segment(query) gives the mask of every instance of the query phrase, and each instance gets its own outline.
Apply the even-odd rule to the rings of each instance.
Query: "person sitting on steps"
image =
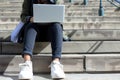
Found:
[[[23,22],[28,24],[25,24],[24,31],[24,35],[23,42],[24,44],[23,49],[22,56],[24,60],[24,63],[21,63],[19,64],[20,70],[18,77],[18,78],[23,80],[24,79],[33,79],[33,75],[32,60],[31,60],[33,56],[33,50],[35,43],[35,41],[38,39],[39,40],[43,39],[47,41],[50,41],[51,43],[52,53],[52,57],[50,66],[51,70],[51,77],[54,78],[65,78],[65,74],[63,70],[63,66],[60,62],[62,53],[62,46],[63,38],[63,34],[62,30],[63,32],[62,24],[60,23],[55,23],[57,22],[44,24],[42,23],[34,23],[33,20],[33,11],[32,7],[33,8],[32,4],[54,4],[63,0],[58,1],[60,0],[24,0],[22,7],[21,20]],[[38,66],[40,66],[39,64],[38,62]]]

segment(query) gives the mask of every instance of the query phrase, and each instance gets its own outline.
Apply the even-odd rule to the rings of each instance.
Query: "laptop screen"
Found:
[[[59,5],[45,4],[33,4],[33,14],[34,20],[32,20],[36,23],[44,23],[57,22],[64,22],[65,12],[65,5]]]

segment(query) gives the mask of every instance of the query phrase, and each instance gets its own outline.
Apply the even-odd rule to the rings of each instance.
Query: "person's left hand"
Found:
[[[31,23],[33,23],[33,17],[31,17],[30,20]]]

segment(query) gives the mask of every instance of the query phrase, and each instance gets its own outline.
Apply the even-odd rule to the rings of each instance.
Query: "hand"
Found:
[[[31,17],[30,20],[31,23],[33,23],[33,17]]]

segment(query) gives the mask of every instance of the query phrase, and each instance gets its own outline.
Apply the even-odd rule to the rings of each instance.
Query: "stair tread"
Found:
[[[87,79],[96,80],[119,80],[120,78],[120,74],[118,73],[105,73],[107,74],[103,73],[98,73],[100,74],[96,73],[98,74],[88,73],[66,73],[66,79],[61,79],[64,80],[89,80]],[[0,75],[0,78],[3,80],[14,80],[14,79],[17,80],[18,78],[18,74],[9,74],[9,73],[5,75]],[[51,78],[50,74],[35,74],[34,77],[35,80],[50,80]],[[13,79],[11,79],[12,77]]]

